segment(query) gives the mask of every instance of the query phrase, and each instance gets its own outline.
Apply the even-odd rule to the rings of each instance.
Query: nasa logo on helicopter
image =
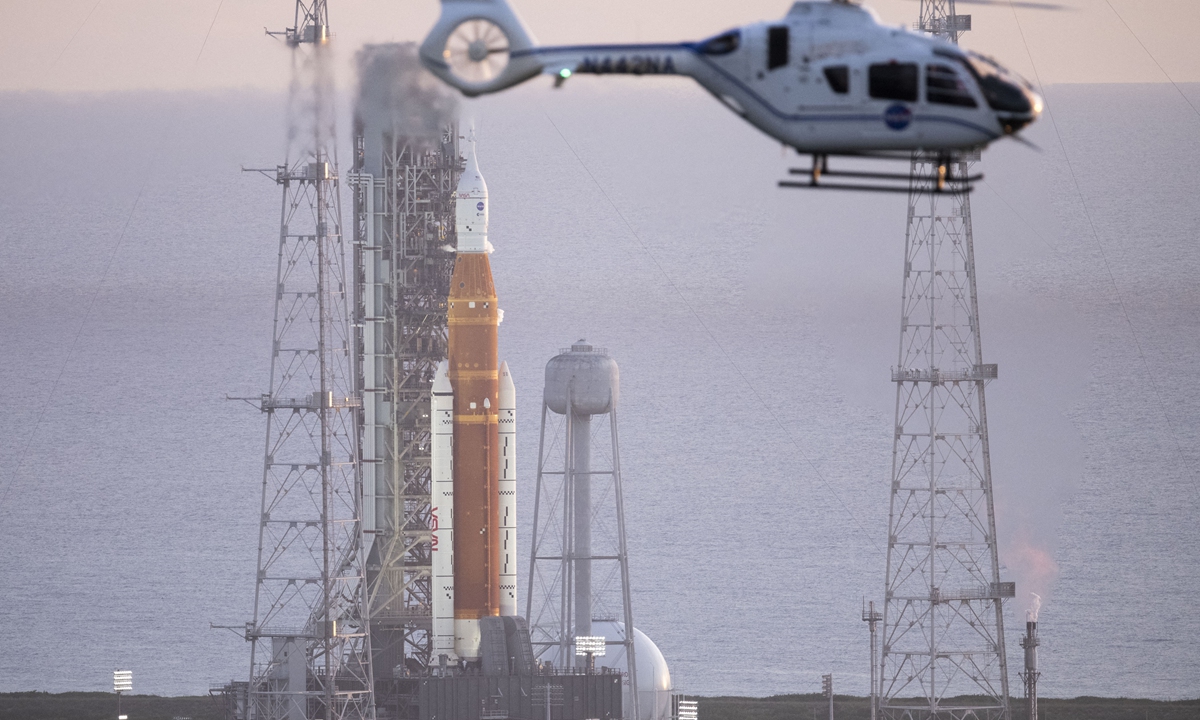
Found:
[[[898,103],[888,107],[884,115],[884,120],[888,127],[894,130],[902,130],[908,126],[912,119],[913,113],[907,106]]]
[[[469,96],[501,91],[541,74],[553,75],[557,87],[575,74],[689,75],[731,110],[768,135],[813,158],[812,185],[816,183],[831,154],[909,159],[914,151],[936,157],[944,175],[956,153],[979,150],[998,138],[1012,136],[1039,116],[1043,102],[1029,84],[994,61],[939,38],[882,25],[872,11],[844,0],[795,2],[782,20],[745,25],[697,42],[618,45],[538,46],[506,0],[441,0],[441,16],[420,48],[421,61],[437,76]]]

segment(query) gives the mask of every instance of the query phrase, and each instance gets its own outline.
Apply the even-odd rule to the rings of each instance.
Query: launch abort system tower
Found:
[[[997,375],[997,365],[982,362],[969,194],[963,180],[976,156],[953,156],[944,193],[938,191],[939,158],[916,153],[912,161],[906,241],[899,358],[891,374],[897,390],[878,709],[883,718],[917,720],[1009,717],[1009,695],[1003,622],[1002,599],[1014,596],[1014,584],[1000,583],[984,388]],[[958,34],[971,26],[969,16],[955,15],[954,0],[921,0],[919,29],[957,43]]]

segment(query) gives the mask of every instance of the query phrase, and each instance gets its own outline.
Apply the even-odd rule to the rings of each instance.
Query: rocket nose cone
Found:
[[[487,188],[478,166],[474,143],[473,140],[468,147],[464,169],[459,181],[457,192],[459,197],[486,198]]]
[[[452,393],[452,386],[448,377],[448,360],[442,360],[438,365],[435,373],[432,388],[432,392],[438,394],[448,394]]]
[[[515,386],[507,362],[502,362],[499,371],[499,394],[498,398],[500,408],[504,409],[515,408]]]

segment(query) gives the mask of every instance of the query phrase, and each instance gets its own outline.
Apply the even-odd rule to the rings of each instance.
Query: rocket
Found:
[[[489,261],[487,187],[479,171],[473,142],[455,194],[457,243],[455,264],[448,299],[448,357],[436,370],[431,399],[431,530],[433,605],[433,658],[474,662],[481,658],[480,619],[485,616],[516,615],[515,390],[507,364],[498,362],[498,328],[501,318]]]

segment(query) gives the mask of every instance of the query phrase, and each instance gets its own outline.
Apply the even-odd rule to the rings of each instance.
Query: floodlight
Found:
[[[576,651],[576,656],[585,656],[590,655],[595,657],[604,656],[606,649],[606,638],[602,636],[577,636],[575,639]]]
[[[132,671],[113,671],[113,690],[118,693],[125,692],[132,692]]]

